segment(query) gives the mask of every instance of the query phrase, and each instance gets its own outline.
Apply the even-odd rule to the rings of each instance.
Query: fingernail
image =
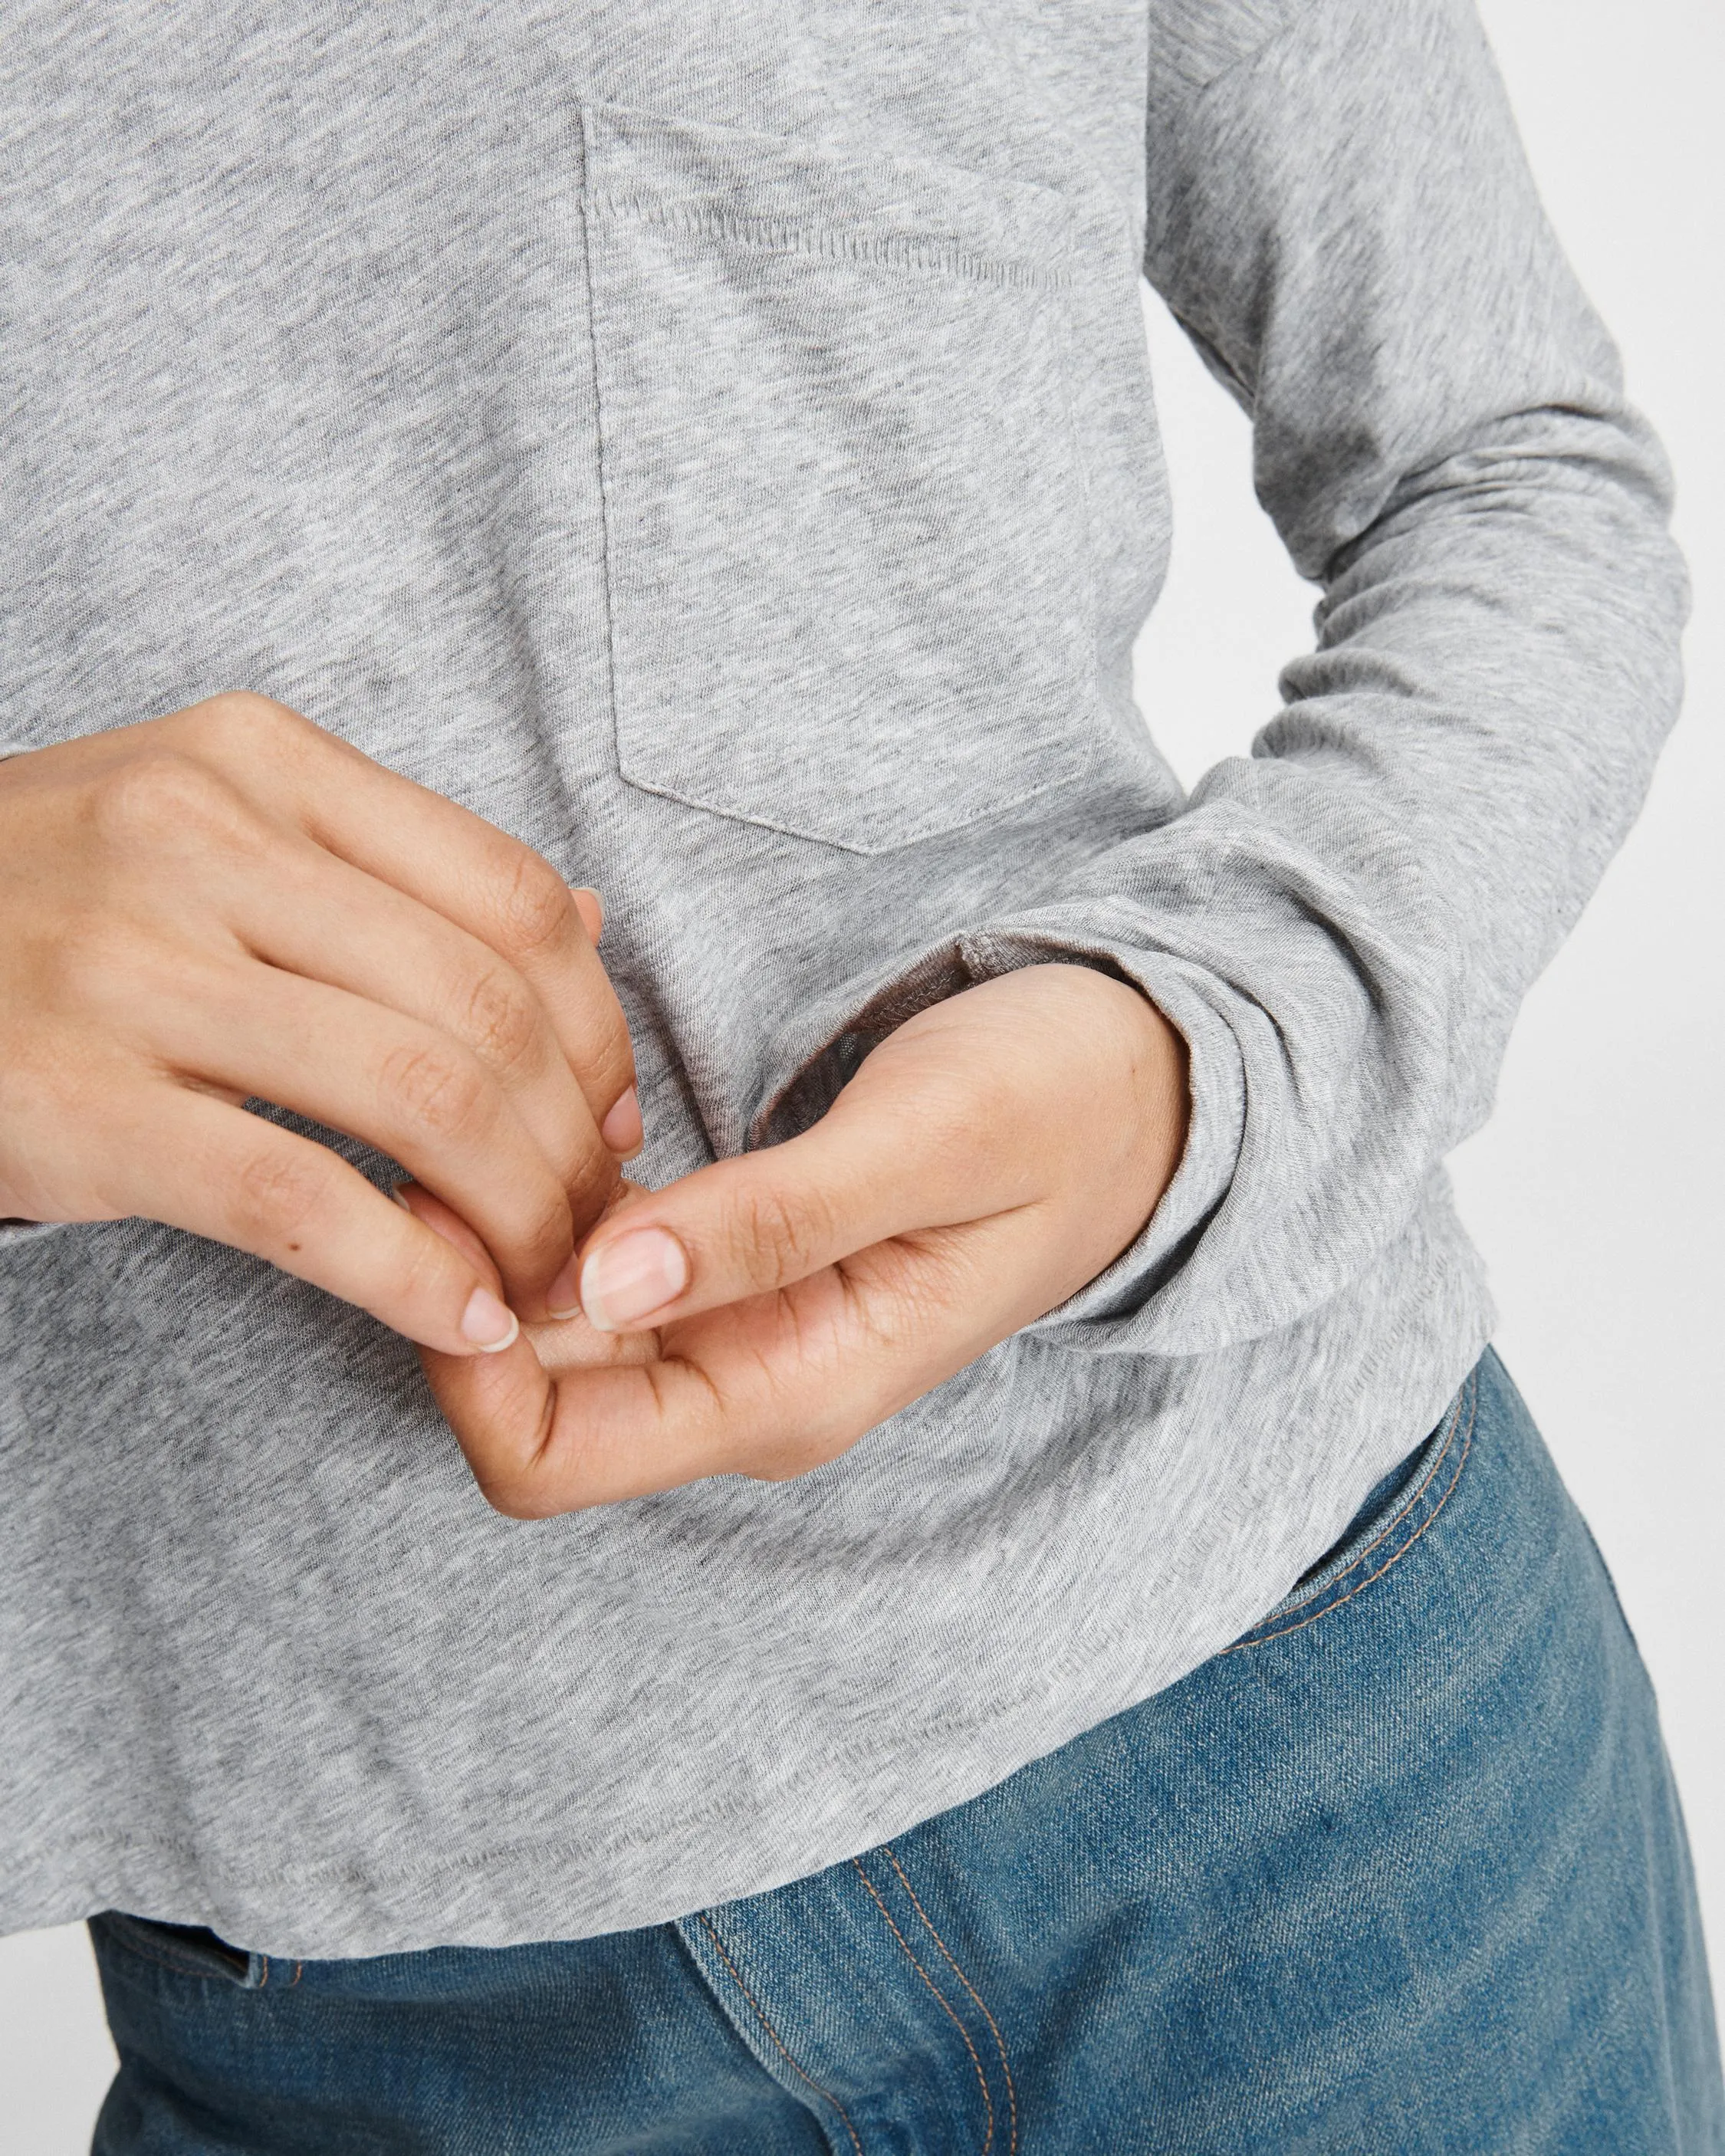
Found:
[[[578,1256],[572,1256],[546,1292],[547,1313],[553,1320],[572,1319],[581,1312]]]
[[[608,1147],[622,1156],[635,1152],[643,1142],[644,1128],[637,1089],[632,1086],[616,1102],[603,1121],[599,1133]]]
[[[689,1280],[688,1260],[680,1243],[666,1231],[652,1228],[620,1236],[588,1257],[580,1276],[581,1304],[590,1323],[598,1331],[619,1332],[639,1322],[682,1292]]]
[[[465,1308],[461,1322],[462,1332],[481,1353],[501,1353],[513,1344],[520,1332],[517,1317],[489,1290],[476,1286]]]

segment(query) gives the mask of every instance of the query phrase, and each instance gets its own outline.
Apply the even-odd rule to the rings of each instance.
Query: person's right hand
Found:
[[[572,891],[543,859],[479,817],[381,767],[281,705],[242,694],[218,696],[171,716],[0,761],[0,1216],[57,1222],[147,1216],[252,1252],[368,1311],[417,1342],[454,1355],[506,1346],[516,1324],[576,1307],[572,1253],[610,1199],[641,1132],[627,1025],[594,947],[600,921],[593,894]],[[480,1269],[328,1149],[244,1109],[255,1096],[362,1139],[393,1156],[472,1225],[495,1260],[511,1308],[501,1304]]]

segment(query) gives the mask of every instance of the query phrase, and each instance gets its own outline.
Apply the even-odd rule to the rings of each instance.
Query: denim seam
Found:
[[[1009,2136],[1008,2156],[1015,2156],[1018,2145],[1018,2123],[1015,2088],[1004,2038],[993,2015],[922,1907],[891,1845],[882,1845],[882,1852],[890,1862],[916,1914],[953,1971],[981,2012],[993,2035],[1001,2062],[1009,2102]]]
[[[1276,1630],[1238,1641],[1220,1651],[1224,1655],[1235,1654],[1310,1627],[1347,1604],[1382,1577],[1414,1547],[1440,1513],[1459,1481],[1471,1450],[1476,1404],[1476,1382],[1469,1389],[1469,1424],[1451,1479],[1426,1517],[1376,1571],[1318,1610],[1294,1625],[1278,1625]],[[1406,1519],[1411,1505],[1398,1515],[1396,1525]],[[1368,1549],[1384,1538],[1380,1534]]]
[[[962,2020],[909,1945],[858,1856],[852,1859],[853,1866],[913,1968],[960,2033],[975,2071],[985,2105],[985,2137],[978,2156],[988,2156],[993,2145],[995,2128],[994,2108],[986,2076],[977,2049]]]
[[[863,2147],[847,2112],[834,2096],[813,2078],[793,2056],[755,1995],[748,1988],[707,1913],[698,1912],[696,1919],[706,1933],[726,1970],[787,2063],[841,2118],[857,2156],[864,2156]]]

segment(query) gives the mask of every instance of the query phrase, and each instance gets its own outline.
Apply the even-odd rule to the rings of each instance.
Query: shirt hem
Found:
[[[507,1948],[552,1939],[572,1941],[663,1923],[810,1876],[986,1793],[1024,1767],[1183,1681],[1273,1608],[1289,1583],[1281,1583],[1242,1624],[1237,1614],[1175,1669],[1163,1666],[1147,1684],[1142,1610],[1106,1630],[1079,1633],[1034,1686],[968,1717],[939,1717],[894,1737],[826,1753],[752,1802],[734,1797],[595,1842],[547,1834],[403,1867],[331,1861],[227,1876],[208,1854],[161,1837],[90,1834],[59,1843],[54,1887],[46,1888],[39,1857],[15,1897],[0,1888],[0,1934],[80,1921],[110,1906],[162,1921],[205,1924],[245,1950],[300,1959],[347,1958],[446,1947]],[[1490,1339],[1490,1308],[1481,1299],[1465,1336],[1399,1437],[1399,1458],[1433,1428]],[[634,1866],[625,1893],[556,1892],[550,1881],[602,1877],[622,1859],[653,1845],[668,1852],[659,1895],[642,1896]],[[855,1800],[793,1838],[783,1831],[809,1789],[843,1779],[855,1787]],[[1061,1700],[1056,1695],[1082,1671],[1091,1681]],[[714,1861],[716,1845],[736,1849],[734,1862]],[[680,1841],[694,1845],[674,1861],[669,1854]]]

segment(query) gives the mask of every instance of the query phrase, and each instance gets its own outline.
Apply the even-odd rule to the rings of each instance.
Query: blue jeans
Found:
[[[1177,1686],[1103,1724],[977,1799],[818,1876],[660,1927],[582,1942],[301,1964],[244,1953],[203,1933],[105,1914],[92,1925],[121,2069],[96,2129],[96,2156],[228,2152],[785,2156],[1012,2156],[1079,2151],[1107,2156],[1676,2156],[1725,2152],[1725,2102],[1686,1840],[1647,1680],[1599,1557],[1502,1366],[1488,1353],[1435,1431],[1371,1496],[1341,1543],[1261,1624]]]

